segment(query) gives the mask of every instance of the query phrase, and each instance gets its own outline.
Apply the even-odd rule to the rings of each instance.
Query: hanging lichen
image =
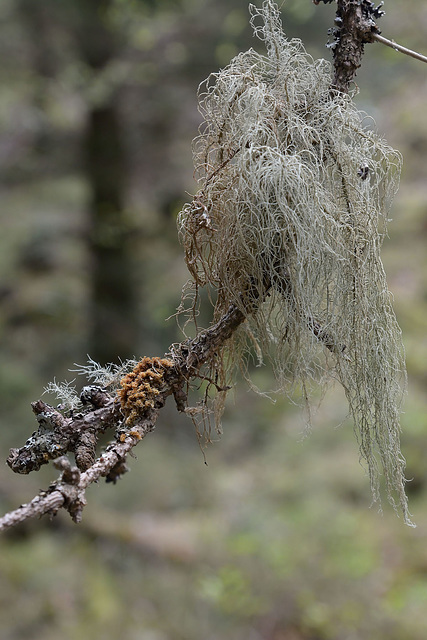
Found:
[[[259,9],[250,4],[251,21],[255,34],[266,43],[267,56],[251,50],[237,55],[226,68],[210,76],[198,92],[204,124],[194,144],[194,160],[199,189],[192,202],[183,207],[179,223],[186,261],[197,290],[205,286],[216,289],[215,318],[222,316],[232,303],[241,309],[248,319],[225,348],[216,353],[210,364],[218,385],[224,389],[238,362],[245,370],[248,354],[270,359],[282,388],[289,392],[297,382],[305,391],[310,380],[323,382],[329,377],[337,377],[345,389],[360,446],[360,452],[369,472],[374,500],[379,500],[379,475],[382,468],[389,500],[400,504],[406,522],[410,523],[404,485],[404,463],[399,444],[399,417],[405,371],[401,333],[392,308],[380,254],[390,205],[398,185],[402,157],[371,129],[348,95],[331,91],[332,66],[324,60],[312,60],[299,40],[285,39],[276,5],[268,0]]]

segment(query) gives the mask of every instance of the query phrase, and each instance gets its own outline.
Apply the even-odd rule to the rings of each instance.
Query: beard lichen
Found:
[[[209,364],[219,386],[227,387],[237,365],[247,371],[248,358],[269,359],[282,389],[289,393],[299,384],[305,394],[311,380],[322,383],[336,377],[345,390],[359,443],[361,459],[368,469],[374,501],[380,502],[380,478],[382,469],[388,497],[395,508],[399,505],[406,523],[410,524],[404,477],[405,462],[400,450],[400,409],[406,378],[401,332],[393,311],[380,254],[391,203],[398,186],[402,158],[369,125],[369,119],[356,108],[351,96],[331,90],[332,66],[326,60],[313,60],[298,39],[287,40],[282,30],[278,7],[270,0],[266,0],[260,9],[250,4],[251,22],[255,35],[265,43],[267,55],[251,50],[237,55],[227,67],[210,76],[199,88],[199,105],[205,121],[194,143],[194,162],[199,188],[192,201],[184,206],[178,221],[186,262],[197,292],[203,287],[217,292],[214,304],[214,319],[221,317],[232,303],[242,310],[247,320]]]

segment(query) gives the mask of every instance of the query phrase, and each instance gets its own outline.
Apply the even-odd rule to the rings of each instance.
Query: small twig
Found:
[[[42,492],[38,495],[30,502],[21,506],[17,509],[6,514],[0,519],[0,531],[3,531],[12,527],[30,518],[39,516],[39,517],[47,513],[55,514],[63,506],[65,499],[61,492],[55,491],[51,493]]]
[[[213,177],[221,171],[234,157],[240,150],[240,148],[236,149],[234,149],[229,152],[229,157],[206,178],[206,185],[211,181]]]
[[[419,53],[398,44],[392,40],[390,40],[381,35],[377,33],[372,33],[372,39],[377,41],[397,51],[426,63],[427,63],[427,57]]]

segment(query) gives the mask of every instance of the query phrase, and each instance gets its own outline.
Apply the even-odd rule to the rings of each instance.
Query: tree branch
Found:
[[[184,411],[186,397],[182,387],[187,381],[198,376],[203,365],[211,358],[213,353],[223,346],[246,317],[241,310],[231,304],[228,311],[217,323],[194,338],[173,346],[167,360],[147,359],[147,363],[170,362],[163,375],[160,390],[155,395],[155,401],[149,403],[139,412],[136,420],[128,421],[119,397],[92,385],[83,389],[82,396],[95,407],[84,415],[66,418],[57,410],[40,400],[32,405],[39,422],[39,430],[33,434],[21,449],[12,449],[7,462],[14,472],[25,474],[37,469],[51,459],[57,458],[54,463],[62,472],[58,480],[28,503],[0,518],[0,531],[5,530],[27,519],[45,514],[55,515],[60,508],[66,508],[75,522],[80,522],[85,501],[85,491],[88,486],[102,477],[114,482],[127,470],[125,465],[126,457],[137,443],[154,429],[159,413],[169,395],[174,395],[179,410]],[[78,463],[78,445],[84,435],[89,432],[96,435],[112,428],[116,428],[116,440],[107,446],[106,450],[88,466],[72,467],[68,459],[62,454],[68,451],[74,451]],[[144,372],[148,374],[151,370],[147,368]]]
[[[395,42],[384,37],[378,33],[372,33],[372,39],[406,55],[410,56],[423,62],[427,62],[427,57],[419,53],[405,47]]]
[[[33,499],[30,503],[22,505],[17,509],[4,515],[0,520],[0,531],[3,531],[12,527],[28,519],[46,514],[54,514],[64,505],[64,497],[60,491],[55,491],[51,493],[42,492]]]
[[[370,42],[377,41],[391,48],[421,61],[427,62],[427,57],[382,36],[374,20],[380,18],[385,12],[381,9],[382,3],[376,7],[373,2],[365,0],[337,0],[338,6],[335,22],[336,27],[329,32],[335,37],[335,41],[328,45],[334,50],[334,57],[336,61],[336,72],[335,85],[341,90],[340,85],[345,86],[346,82],[346,74],[354,76],[360,65],[360,61],[363,54],[363,45]],[[319,5],[321,1],[328,5],[335,0],[313,0],[314,5]],[[343,54],[349,55],[348,60]],[[348,71],[342,71],[347,67]]]
[[[373,34],[380,33],[375,20],[380,18],[385,13],[381,9],[381,5],[375,8],[374,3],[367,0],[337,0],[337,8],[334,28],[329,31],[334,40],[328,45],[333,51],[335,74],[333,84],[333,88],[341,92],[347,93],[361,63],[365,44],[372,42]]]

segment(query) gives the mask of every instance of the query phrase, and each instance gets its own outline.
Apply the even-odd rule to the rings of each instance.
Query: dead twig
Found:
[[[393,40],[388,39],[378,33],[372,33],[372,39],[385,45],[397,51],[414,58],[423,62],[427,62],[427,57],[417,52],[403,46],[397,43]]]

